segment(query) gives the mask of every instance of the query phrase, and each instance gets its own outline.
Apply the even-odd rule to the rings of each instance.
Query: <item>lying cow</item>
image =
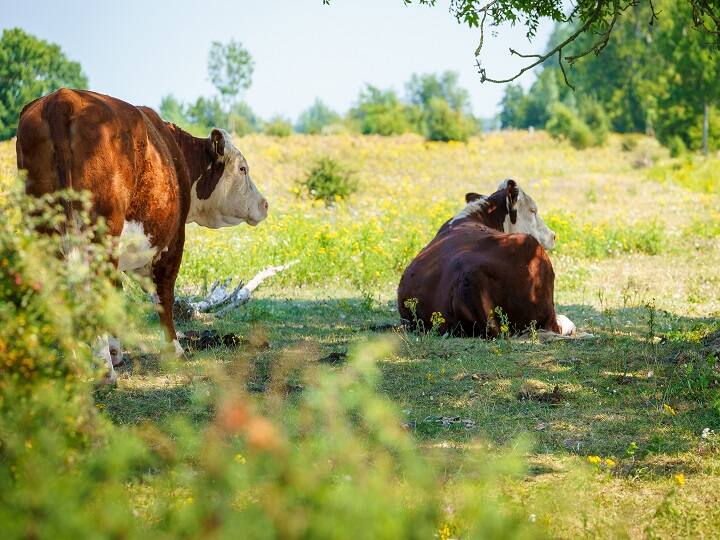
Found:
[[[181,262],[185,237],[185,223],[193,222],[209,228],[219,228],[245,222],[254,226],[267,217],[268,204],[251,179],[246,159],[234,145],[229,134],[214,128],[207,139],[194,137],[173,124],[165,122],[151,108],[134,106],[112,97],[88,91],[62,89],[25,105],[20,115],[17,133],[17,168],[27,170],[26,192],[37,197],[62,189],[87,190],[91,194],[94,214],[105,218],[111,236],[118,237],[122,249],[116,262],[118,270],[135,272],[152,277],[161,308],[160,318],[169,339],[180,352],[173,320],[174,286]],[[110,377],[114,380],[114,366],[122,362],[122,352],[117,340],[111,338],[104,346],[102,354],[110,363]]]
[[[538,215],[536,202],[509,178],[501,183],[497,192],[487,197],[474,193],[466,194],[466,207],[442,226],[435,237],[416,257],[404,272],[398,288],[398,305],[401,317],[407,324],[428,329],[434,327],[440,332],[469,336],[496,337],[500,334],[501,316],[507,316],[511,333],[521,332],[531,327],[568,335],[576,331],[573,323],[565,316],[556,316],[554,301],[554,274],[552,264],[545,251],[555,246],[555,235]]]

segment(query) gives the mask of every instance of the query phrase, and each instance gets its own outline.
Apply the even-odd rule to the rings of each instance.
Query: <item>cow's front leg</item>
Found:
[[[180,357],[183,353],[183,349],[178,340],[173,319],[174,288],[182,257],[182,246],[179,249],[169,250],[156,262],[153,268],[153,278],[160,306],[160,321],[166,332],[168,340],[174,345],[176,354]]]

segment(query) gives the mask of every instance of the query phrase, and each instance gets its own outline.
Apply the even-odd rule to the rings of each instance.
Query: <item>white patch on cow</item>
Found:
[[[472,215],[481,211],[487,203],[487,199],[483,197],[484,198],[477,199],[469,203],[457,214],[452,218],[450,222],[451,224],[458,220],[468,217]]]
[[[111,360],[113,367],[120,365],[123,361],[123,354],[122,347],[120,342],[117,338],[113,336],[109,336],[108,339],[109,352]]]
[[[190,223],[194,222],[202,226],[215,229],[223,227],[232,226],[245,222],[252,226],[256,225],[267,217],[268,205],[266,200],[259,191],[252,180],[246,159],[234,145],[231,136],[221,129],[224,139],[224,153],[222,157],[225,166],[224,171],[216,187],[208,199],[200,199],[197,194],[197,182],[194,183],[191,192],[190,208],[186,222]]]
[[[513,207],[516,212],[516,220],[513,224],[508,212],[503,225],[504,232],[511,233],[523,233],[532,236],[546,249],[550,250],[554,248],[556,235],[545,223],[538,213],[538,207],[534,200],[518,186],[518,198]],[[507,188],[508,179],[499,184],[498,190],[502,190]]]
[[[101,336],[97,338],[93,347],[93,355],[104,364],[107,366],[107,372],[102,381],[105,384],[114,384],[117,379],[117,375],[114,369],[110,348],[110,338],[107,336]]]
[[[556,319],[558,325],[560,329],[560,335],[565,336],[571,336],[577,334],[577,327],[567,316],[563,315],[557,315]]]
[[[123,271],[128,271],[133,270],[143,274],[147,273],[157,254],[157,249],[152,246],[152,240],[150,235],[145,235],[144,226],[141,222],[135,221],[124,221],[123,228],[119,240],[118,255],[118,270]]]

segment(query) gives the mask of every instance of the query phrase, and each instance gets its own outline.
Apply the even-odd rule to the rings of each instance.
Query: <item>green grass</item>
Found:
[[[703,219],[702,209],[717,209],[717,191],[679,182],[656,182],[635,166],[635,155],[620,150],[620,139],[612,136],[608,147],[579,152],[540,133],[493,134],[465,145],[427,143],[415,137],[378,138],[368,137],[247,137],[238,142],[253,167],[255,181],[271,202],[272,216],[258,227],[210,231],[191,226],[179,288],[199,290],[215,277],[248,278],[264,266],[299,259],[299,264],[263,286],[249,304],[222,321],[209,318],[180,325],[181,330],[212,328],[240,334],[256,345],[192,353],[179,371],[169,371],[152,355],[130,350],[131,364],[121,369],[118,388],[97,394],[98,405],[117,424],[143,424],[186,413],[195,426],[206,426],[214,412],[195,403],[198,395],[215,391],[201,374],[217,368],[244,382],[262,408],[279,392],[291,400],[314,382],[308,376],[317,370],[343,371],[343,363],[322,363],[321,359],[382,334],[393,335],[398,346],[380,362],[382,376],[377,388],[396,404],[406,428],[430,457],[438,453],[448,460],[448,479],[464,472],[452,466],[454,455],[471,456],[475,447],[499,448],[530,437],[529,472],[522,480],[509,480],[505,489],[532,514],[542,505],[558,508],[542,517],[556,537],[712,537],[720,527],[720,509],[715,502],[720,486],[720,436],[700,437],[705,427],[720,434],[720,406],[715,363],[707,361],[699,338],[718,327],[720,263],[716,218]],[[529,340],[504,342],[415,335],[396,329],[395,286],[404,267],[444,221],[461,208],[465,191],[491,192],[504,177],[514,177],[538,202],[540,211],[559,234],[559,250],[551,255],[556,271],[556,306],[595,339],[536,343]],[[318,155],[330,155],[358,173],[359,193],[331,208],[298,197],[294,182]],[[613,460],[613,467],[588,463],[588,455]],[[557,386],[556,400],[544,398]],[[441,417],[461,419],[444,425]]]

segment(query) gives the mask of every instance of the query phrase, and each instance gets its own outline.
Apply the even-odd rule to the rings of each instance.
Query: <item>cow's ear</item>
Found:
[[[465,197],[466,203],[470,203],[479,200],[485,199],[485,196],[474,192],[468,192],[470,193],[466,193]]]
[[[207,199],[211,196],[224,172],[225,162],[220,158],[224,155],[225,143],[225,138],[223,132],[217,129],[213,129],[208,139],[209,149],[209,162],[203,170],[203,172],[197,182],[196,191],[198,198],[203,200]]]
[[[516,206],[519,196],[519,188],[516,182],[509,178],[506,182],[506,209],[512,223],[516,223],[517,219],[517,211]]]
[[[210,135],[211,148],[212,156],[216,159],[224,155],[225,141],[224,135],[221,131],[217,129],[213,129]]]

